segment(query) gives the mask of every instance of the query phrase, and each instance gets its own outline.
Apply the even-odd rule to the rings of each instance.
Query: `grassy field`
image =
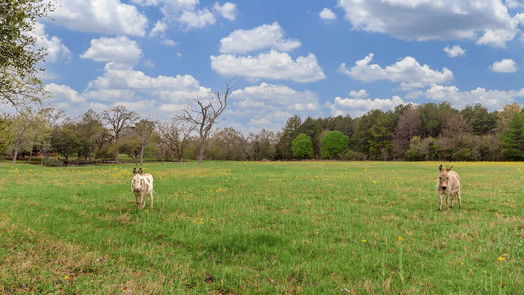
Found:
[[[207,162],[203,164],[147,164],[144,169],[155,176],[156,201],[154,210],[137,211],[130,188],[132,165],[61,168],[0,164],[0,294],[333,294],[522,294],[524,277],[524,163],[454,163],[456,171],[461,175],[464,208],[438,212],[435,186],[439,163],[365,162]]]

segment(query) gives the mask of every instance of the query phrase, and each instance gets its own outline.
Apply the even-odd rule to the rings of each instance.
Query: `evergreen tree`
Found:
[[[291,149],[291,144],[293,139],[296,135],[297,129],[301,126],[302,122],[299,116],[296,115],[291,117],[287,120],[286,124],[281,133],[281,137],[277,144],[276,148],[275,157],[277,159],[281,159],[288,160],[294,158]]]
[[[508,128],[504,134],[502,138],[502,155],[505,160],[522,161],[524,160],[524,111],[522,111],[515,115],[514,115]]]

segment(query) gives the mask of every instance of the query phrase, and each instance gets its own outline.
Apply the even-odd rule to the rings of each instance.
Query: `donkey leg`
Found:
[[[459,208],[462,208],[461,197],[460,189],[457,193],[458,200],[459,202]]]
[[[439,191],[438,199],[439,197],[439,201],[438,206],[439,204],[438,210],[440,210],[441,212],[442,208],[442,195]]]
[[[154,193],[155,192],[151,191],[150,196],[150,209],[153,209],[154,197]]]

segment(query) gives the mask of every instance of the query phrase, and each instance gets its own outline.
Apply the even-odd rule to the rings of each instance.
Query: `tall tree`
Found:
[[[31,34],[37,23],[38,19],[46,15],[52,7],[49,1],[41,0],[1,0],[0,6],[0,103],[8,103],[17,108],[28,103],[40,101],[41,95],[45,93],[42,82],[38,79],[37,75],[42,69],[38,68],[37,64],[43,60],[45,56],[45,48],[36,48],[36,39],[35,34]]]
[[[400,115],[393,137],[393,146],[394,152],[397,156],[401,158],[408,149],[411,141],[412,137],[421,135],[422,127],[422,122],[420,116],[420,112],[418,108],[413,107],[406,110]]]
[[[100,115],[90,108],[86,113],[83,114],[81,120],[76,124],[74,128],[76,133],[88,143],[89,152],[88,153],[89,156],[95,155],[96,151],[102,148],[103,145],[110,140],[110,136],[109,132],[103,125],[102,119]]]
[[[69,157],[78,152],[81,147],[81,141],[77,134],[73,130],[68,127],[70,126],[66,126],[59,129],[55,129],[52,134],[51,139],[53,149],[59,154],[64,157],[64,165],[67,166],[69,161]]]
[[[125,106],[121,105],[117,105],[110,109],[106,110],[102,112],[102,119],[108,126],[116,146],[115,153],[115,161],[119,162],[118,161],[118,154],[119,150],[118,146],[120,137],[122,132],[132,127],[139,117],[137,113],[132,111],[127,110]]]
[[[496,113],[489,113],[487,109],[480,104],[477,103],[474,107],[467,106],[462,110],[460,112],[464,118],[471,128],[471,132],[476,135],[484,135],[495,129],[497,121]]]
[[[243,160],[247,159],[248,149],[248,143],[242,133],[238,131],[231,127],[228,128],[218,129],[210,138],[208,142],[208,149],[210,158],[220,160]]]
[[[196,98],[193,103],[187,105],[183,114],[177,117],[179,119],[187,122],[196,126],[196,129],[199,135],[199,146],[198,159],[199,163],[203,163],[206,141],[214,125],[227,107],[228,98],[232,89],[231,82],[225,82],[225,89],[223,93],[217,91],[209,100],[204,100]]]
[[[502,155],[505,160],[522,161],[524,160],[524,110],[521,110],[519,113],[514,115],[508,128],[504,133],[502,140]]]
[[[508,128],[512,120],[514,115],[520,112],[521,108],[520,104],[515,103],[508,105],[504,106],[503,110],[497,113],[497,127],[498,131],[503,132]]]
[[[275,158],[280,159],[289,160],[293,158],[293,155],[291,149],[291,144],[297,133],[298,128],[301,126],[302,122],[301,118],[297,114],[288,119],[280,135],[281,135],[276,147]]]
[[[175,159],[181,164],[185,149],[188,143],[189,143],[190,137],[197,126],[193,124],[189,124],[185,121],[179,120],[175,118],[169,123],[160,123],[158,126],[160,133],[160,140],[167,146],[170,151],[174,153]]]
[[[275,154],[278,135],[273,132],[266,129],[261,129],[258,134],[250,133],[248,138],[249,142],[249,147],[248,151],[249,159],[254,160],[269,160],[274,158]]]
[[[134,129],[134,133],[136,136],[140,145],[140,162],[141,166],[143,164],[144,156],[144,150],[149,140],[155,129],[155,127],[156,123],[152,121],[144,119],[143,119],[135,125]]]

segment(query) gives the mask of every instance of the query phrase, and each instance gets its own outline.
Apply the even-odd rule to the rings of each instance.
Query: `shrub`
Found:
[[[322,140],[321,154],[322,158],[327,159],[339,159],[344,157],[348,151],[349,137],[338,130],[333,130],[335,131],[330,131],[326,133]]]
[[[303,159],[308,159],[313,157],[314,155],[313,144],[311,137],[303,133],[300,133],[292,142],[291,149],[294,157],[296,158]]]

